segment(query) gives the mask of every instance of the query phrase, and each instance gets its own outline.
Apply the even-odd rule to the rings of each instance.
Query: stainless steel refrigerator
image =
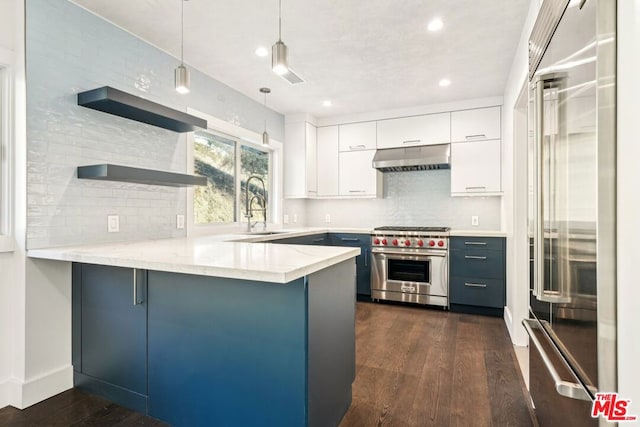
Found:
[[[529,319],[522,322],[529,336],[530,392],[541,427],[607,425],[602,419],[591,419],[592,402],[597,391],[616,391],[616,362],[615,183],[615,104],[616,0],[544,0],[529,41],[529,230],[531,257]]]

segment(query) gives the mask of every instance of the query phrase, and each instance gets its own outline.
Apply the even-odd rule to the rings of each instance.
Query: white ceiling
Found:
[[[502,95],[508,73],[528,9],[529,0],[284,0],[282,40],[289,46],[291,68],[307,82],[293,87],[270,70],[270,56],[259,58],[254,53],[258,46],[270,48],[277,38],[277,0],[236,0],[230,1],[190,0],[185,3],[185,62],[237,90],[261,102],[263,98],[258,89],[264,86],[272,88],[267,105],[283,114],[309,112],[318,117],[401,108],[475,98]],[[180,0],[73,0],[78,4],[107,19],[177,57],[180,49]],[[440,32],[432,33],[427,30],[427,25],[433,17],[441,17],[445,26]],[[445,77],[451,79],[452,85],[444,89],[438,86],[438,81]],[[324,99],[330,99],[334,105],[328,108],[322,105]]]

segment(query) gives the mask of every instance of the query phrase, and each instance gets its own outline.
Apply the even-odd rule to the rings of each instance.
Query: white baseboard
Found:
[[[513,331],[513,318],[508,306],[504,306],[504,313],[503,315],[504,321],[508,330],[512,343],[515,343]]]
[[[2,383],[0,383],[0,407],[10,405],[19,409],[23,409],[56,395],[73,387],[73,367],[69,365],[58,369],[23,382],[14,378],[10,378]]]

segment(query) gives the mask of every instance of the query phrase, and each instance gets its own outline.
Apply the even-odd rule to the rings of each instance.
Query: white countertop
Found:
[[[291,229],[273,229],[277,234],[258,235],[232,232],[189,238],[168,239],[36,249],[28,250],[28,256],[34,258],[105,265],[201,275],[282,283],[286,283],[361,254],[359,248],[300,245],[281,245],[262,242],[321,233],[348,233],[371,234],[372,228],[331,228],[307,227]],[[506,233],[498,231],[474,230],[451,230],[450,236],[506,237]]]
[[[40,249],[28,250],[28,256],[35,258],[105,265],[220,277],[282,283],[286,283],[356,256],[360,254],[360,248],[290,245],[223,241],[232,236],[239,238],[243,237],[238,235],[215,235],[203,237],[168,239]],[[267,238],[275,236],[259,236]]]

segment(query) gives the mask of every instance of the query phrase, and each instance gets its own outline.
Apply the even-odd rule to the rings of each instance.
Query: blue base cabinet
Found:
[[[451,237],[450,244],[450,307],[452,311],[457,311],[502,316],[506,300],[506,280],[505,255],[506,245],[505,238],[497,237],[457,237]]]
[[[341,233],[331,233],[331,242],[333,246],[359,247],[362,253],[356,257],[356,284],[358,300],[370,300],[371,296],[371,268],[370,264],[371,260],[371,236],[367,234]]]
[[[73,265],[73,348],[74,382],[76,386],[120,404],[177,426],[337,426],[351,404],[351,389],[355,376],[355,286],[356,268],[352,259],[284,284],[82,264]]]
[[[146,300],[147,288],[145,271],[125,268],[86,264],[73,264],[72,361],[74,368],[74,386],[101,395],[121,405],[140,412],[147,412],[147,307]]]
[[[371,301],[371,269],[370,265],[371,261],[371,236],[368,234],[354,233],[321,233],[317,234],[272,240],[270,243],[308,245],[340,246],[353,247],[357,247],[361,249],[361,254],[356,257],[356,291],[358,300],[367,301]]]

